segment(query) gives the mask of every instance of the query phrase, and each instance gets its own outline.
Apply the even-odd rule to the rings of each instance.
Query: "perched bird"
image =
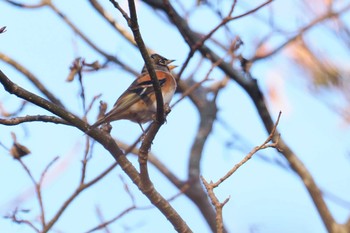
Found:
[[[157,106],[155,93],[152,81],[145,64],[140,75],[117,100],[112,109],[95,123],[91,127],[95,127],[99,126],[105,123],[122,119],[130,120],[139,124],[142,128],[142,124],[153,120]],[[158,78],[162,93],[164,105],[168,106],[175,92],[177,85],[175,80],[170,71],[177,66],[172,65],[168,65],[175,60],[169,60],[157,54],[153,54],[150,56],[157,78]]]

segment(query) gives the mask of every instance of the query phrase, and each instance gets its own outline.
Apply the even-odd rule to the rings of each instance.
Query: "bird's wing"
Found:
[[[142,99],[152,93],[154,90],[153,86],[152,81],[148,80],[147,81],[143,81],[138,83],[136,81],[130,85],[130,86],[127,91],[124,92],[116,102],[114,106],[117,106],[118,110],[118,112],[127,109],[132,105],[141,99]],[[160,81],[159,79],[160,86],[163,86],[166,80],[167,79],[161,79]]]
[[[132,83],[129,87],[118,99],[114,105],[113,109],[109,112],[103,118],[99,120],[94,124],[93,123],[93,127],[96,127],[111,120],[130,108],[131,106],[140,100],[145,98],[154,91],[153,85],[151,80],[140,81],[139,78]],[[157,77],[159,78],[159,82],[161,87],[165,84],[166,81],[166,77]]]
[[[149,94],[153,92],[154,92],[153,84],[151,80],[149,80],[141,82],[134,86],[132,85],[130,86],[129,91],[130,91],[137,94],[141,96],[141,97]],[[159,83],[161,87],[165,84],[166,80],[165,78],[160,80],[159,79]]]

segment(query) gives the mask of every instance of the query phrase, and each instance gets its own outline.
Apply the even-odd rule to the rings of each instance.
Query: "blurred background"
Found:
[[[350,1],[343,0],[283,1],[201,0],[195,1],[174,0],[170,3],[196,35],[202,38],[222,23],[219,28],[203,43],[234,69],[242,80],[256,80],[271,117],[275,121],[281,110],[282,114],[278,127],[281,137],[304,165],[315,181],[332,216],[337,223],[350,225],[350,97],[349,92],[350,78]],[[71,112],[94,124],[99,111],[99,100],[106,101],[109,110],[116,100],[140,72],[144,63],[139,51],[126,36],[132,34],[120,12],[108,0],[42,1],[16,1],[2,0],[0,4],[0,28],[6,25],[6,31],[0,34],[0,69],[16,84],[43,97],[48,97],[19,65],[29,72]],[[190,172],[190,161],[202,116],[195,100],[197,96],[200,103],[213,103],[217,109],[212,127],[200,154],[200,174],[208,181],[217,181],[256,146],[261,145],[269,135],[249,93],[222,69],[197,50],[186,65],[190,49],[189,44],[164,11],[152,7],[152,2],[162,1],[136,1],[140,30],[147,47],[169,59],[176,59],[174,75],[181,73],[181,80],[187,88],[198,82],[199,86],[191,98],[186,97],[176,104],[154,140],[151,152],[161,163],[181,181],[187,182]],[[85,180],[90,181],[114,164],[114,158],[100,145],[90,140],[75,127],[38,121],[9,126],[0,124],[0,214],[0,232],[36,232],[29,224],[17,224],[14,220],[26,220],[41,230],[41,209],[34,185],[28,173],[38,182],[42,177],[41,198],[47,222],[53,219],[78,186],[81,178],[84,156],[88,158]],[[303,232],[316,233],[329,232],[299,174],[294,172],[285,156],[273,148],[260,151],[214,191],[221,202],[230,197],[223,209],[223,220],[227,232]],[[50,232],[87,232],[103,222],[116,218],[114,222],[96,232],[174,232],[174,228],[154,206],[149,202],[121,169],[117,166],[97,182],[75,197],[52,227]],[[194,232],[213,232],[197,205],[183,193],[155,166],[150,164],[150,177],[156,188],[174,207]],[[52,114],[1,89],[0,94],[0,114],[2,119],[31,115],[48,115]],[[138,124],[122,120],[112,123],[112,136],[126,145],[132,144],[142,133]],[[19,161],[14,159],[9,151],[14,141],[11,133],[15,134],[17,142],[27,147],[31,153]],[[89,66],[84,67],[81,78],[72,75],[70,68],[77,57],[86,63],[99,62],[98,71]],[[137,156],[129,154],[128,157],[138,169]],[[121,7],[129,13],[127,1],[118,1]],[[184,90],[179,90],[172,102],[179,101]],[[223,23],[227,16],[232,17],[241,16]]]

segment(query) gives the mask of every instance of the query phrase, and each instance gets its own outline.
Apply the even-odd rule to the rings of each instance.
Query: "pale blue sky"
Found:
[[[272,74],[284,80],[284,94],[290,107],[282,116],[279,126],[283,138],[296,153],[313,175],[320,187],[348,201],[350,194],[349,152],[350,138],[349,126],[323,104],[305,92],[306,88],[298,83],[303,79],[282,56],[278,55],[254,65],[252,73],[265,93],[267,89],[267,83]],[[326,231],[300,179],[291,172],[256,157],[243,166],[229,179],[215,190],[221,201],[230,196],[230,200],[224,208],[224,222],[230,232],[249,233],[254,229],[260,233],[295,232],[321,233]],[[0,35],[0,51],[15,59],[28,68],[75,113],[81,116],[82,110],[78,82],[69,83],[65,82],[71,63],[76,56],[84,57],[88,61],[103,60],[63,24],[61,20],[48,9],[24,10],[12,7],[2,1],[0,5],[0,26],[7,26],[7,33]],[[47,164],[56,156],[61,156],[53,167],[43,193],[49,219],[78,184],[85,139],[82,133],[71,127],[41,123],[28,123],[21,126],[7,127],[0,125],[0,142],[9,147],[11,143],[10,131],[15,132],[19,141],[30,148],[32,154],[23,159],[37,179]],[[219,117],[229,124],[231,129],[226,129],[217,122],[206,145],[201,165],[203,176],[208,180],[217,180],[255,146],[261,144],[267,135],[247,94],[233,81],[218,96]],[[59,232],[84,232],[99,223],[94,207],[99,206],[107,220],[131,205],[130,199],[123,189],[118,175],[122,174],[140,206],[150,206],[148,201],[118,167],[97,185],[83,193],[65,212],[55,228]],[[183,180],[187,177],[188,154],[198,123],[198,115],[190,102],[186,99],[174,108],[156,138],[151,151]],[[103,49],[112,54],[117,54],[127,63],[140,70],[143,62],[139,53],[121,38],[94,12],[85,0],[70,1],[54,1],[62,11]],[[140,3],[138,8],[141,31],[147,45],[166,57],[177,60],[178,65],[183,64],[188,52],[188,48],[176,30],[160,20],[154,12]],[[0,186],[3,187],[0,198],[0,214],[5,215],[17,206],[11,201],[33,186],[21,167],[0,146]],[[111,64],[108,69],[84,75],[84,81],[88,101],[96,94],[103,93],[102,99],[111,106],[122,92],[131,82],[133,77]],[[152,232],[156,224],[160,232],[173,232],[173,228],[155,208],[148,210],[135,210],[110,226],[113,232],[125,232],[124,227],[130,227],[132,232]],[[258,18],[249,17],[228,24],[240,35],[245,44],[242,49],[243,55],[249,57],[253,53],[254,43],[266,35],[266,26],[260,23]],[[210,232],[197,209],[186,197],[179,197],[171,203],[195,232]],[[293,12],[293,6],[287,9],[278,1],[274,1],[274,13],[282,15],[278,25],[292,31],[306,19]],[[88,178],[92,178],[111,164],[114,159],[100,146],[96,145],[94,155],[88,167]],[[139,125],[126,121],[113,122],[112,135],[131,143],[140,133]],[[206,11],[198,12],[189,24],[203,34],[219,22]],[[151,179],[162,195],[169,198],[179,192],[151,167]],[[1,61],[0,67],[13,81],[31,91],[39,93],[23,76]],[[24,202],[19,203],[19,208],[32,210],[22,217],[37,217],[38,209],[37,200],[30,194]],[[26,226],[13,224],[10,220],[0,218],[0,232],[29,232]],[[343,222],[349,217],[349,207],[344,208],[326,199],[336,220]],[[0,101],[8,111],[16,109],[19,104],[17,97],[0,90]],[[261,152],[264,156],[286,163],[282,157],[271,148]],[[27,106],[21,114],[49,114],[36,106]],[[108,1],[101,1],[123,24],[124,20]],[[98,108],[96,104],[89,116],[89,123],[94,121]],[[233,140],[242,149],[226,148],[226,143]],[[215,71],[210,77],[217,79],[222,78],[222,72]],[[209,66],[196,74],[200,80],[207,71]],[[279,109],[271,107],[271,113],[276,119]],[[271,46],[278,44],[284,39],[276,37]],[[231,138],[232,133],[239,134],[244,140]],[[269,14],[268,10],[259,12],[264,17]],[[243,12],[251,7],[247,6],[236,11]],[[326,43],[329,38],[325,37],[319,43]],[[133,162],[137,167],[137,160],[131,156]],[[349,54],[344,54],[344,59],[349,59]],[[64,171],[54,173],[56,168]],[[286,19],[291,15],[295,17],[290,20]],[[311,33],[310,38],[318,36]]]

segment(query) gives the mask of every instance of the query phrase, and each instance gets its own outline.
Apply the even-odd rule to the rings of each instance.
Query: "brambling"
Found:
[[[153,120],[157,110],[156,111],[157,106],[155,94],[152,81],[147,69],[146,64],[142,69],[141,74],[127,89],[118,99],[111,110],[91,126],[96,127],[106,123],[122,119],[126,119],[138,123],[143,130],[141,123],[142,124]],[[175,92],[177,85],[175,78],[172,75],[170,71],[178,66],[168,65],[175,60],[169,60],[157,54],[153,54],[150,56],[157,78],[158,78],[162,93],[164,105],[168,107],[171,100]]]

